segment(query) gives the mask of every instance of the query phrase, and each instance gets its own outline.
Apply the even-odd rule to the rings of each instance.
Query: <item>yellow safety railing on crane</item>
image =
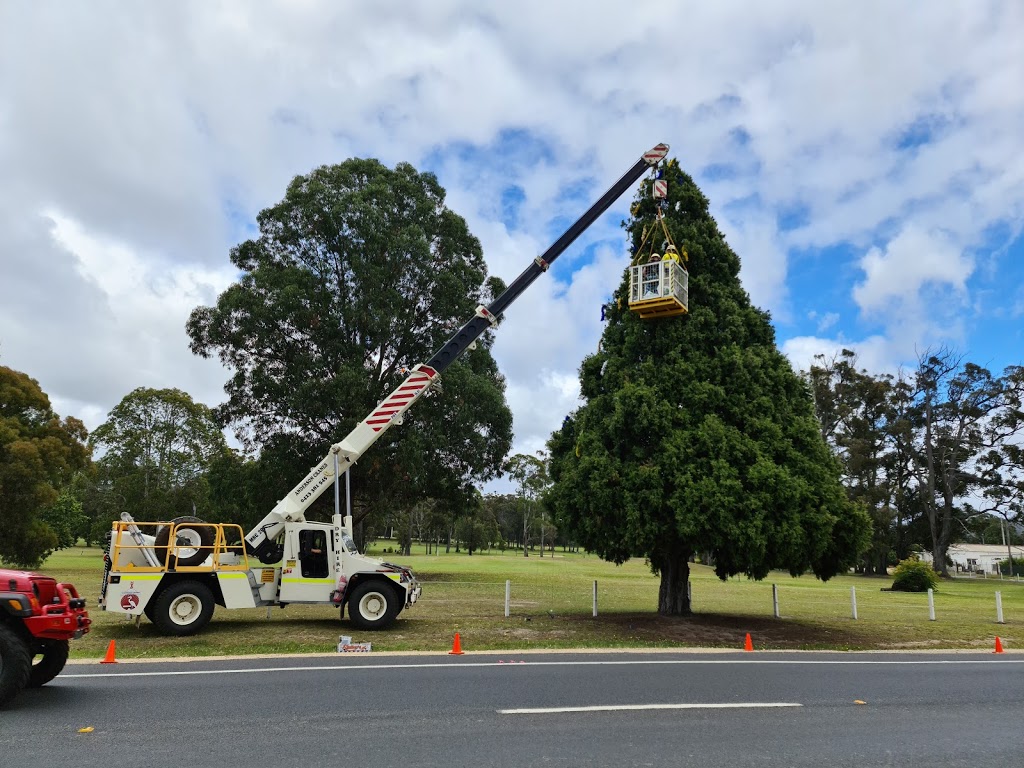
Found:
[[[240,525],[193,522],[131,522],[115,521],[113,530],[110,556],[112,571],[128,570],[139,573],[171,571],[179,572],[249,571],[249,564],[243,543],[244,534]]]

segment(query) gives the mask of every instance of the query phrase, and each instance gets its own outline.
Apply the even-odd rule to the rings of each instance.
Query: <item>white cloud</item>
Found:
[[[862,311],[862,318],[871,325],[881,325],[885,328],[890,352],[902,349],[904,355],[909,355],[911,346],[915,352],[943,342],[962,343],[965,338],[964,312],[969,308],[965,285],[974,268],[973,259],[956,246],[946,233],[939,231],[925,232],[913,225],[908,225],[882,249],[872,248],[861,258],[859,265],[865,276],[863,281],[855,285],[852,296]]]
[[[823,333],[836,324],[840,318],[839,314],[834,312],[827,312],[818,321],[817,328],[818,334]]]
[[[55,399],[92,422],[135,385],[180,386],[206,402],[217,399],[226,373],[189,353],[182,326],[192,306],[210,302],[231,277],[226,255],[262,208],[279,200],[292,176],[355,155],[423,164],[434,159],[451,204],[482,240],[492,272],[510,280],[549,243],[554,220],[572,220],[651,144],[666,140],[708,194],[721,228],[742,259],[744,284],[756,302],[785,322],[795,316],[790,251],[854,243],[862,254],[863,280],[844,286],[862,309],[858,330],[824,315],[815,335],[785,342],[791,357],[831,344],[857,347],[864,363],[887,369],[930,339],[965,337],[960,302],[969,302],[972,257],[994,223],[1019,233],[1024,215],[1024,154],[1019,126],[1024,124],[1024,6],[1018,3],[860,4],[650,2],[596,8],[582,0],[483,5],[466,2],[340,4],[315,0],[255,4],[226,0],[218,2],[7,4],[0,30],[0,346],[4,362],[36,375]],[[535,450],[576,401],[567,384],[600,337],[599,307],[621,278],[623,199],[562,261],[579,266],[579,247],[601,241],[595,261],[562,284],[545,275],[510,310],[494,345],[516,416],[517,450]],[[517,224],[510,230],[500,221],[500,192],[511,183],[524,190]],[[500,137],[519,131],[544,143],[542,152],[501,145]],[[916,129],[926,133],[917,148],[899,146]],[[799,211],[799,223],[780,228],[781,214]],[[936,291],[956,304],[937,313]]]
[[[854,287],[853,298],[864,312],[885,311],[895,303],[901,309],[917,301],[921,290],[927,286],[950,287],[958,294],[964,294],[966,282],[974,268],[973,261],[941,231],[926,232],[913,225],[909,225],[888,243],[884,252],[878,248],[872,248],[861,259],[860,266],[865,274],[865,280]]]
[[[808,371],[812,365],[818,364],[814,357],[821,355],[827,360],[838,356],[845,348],[856,353],[858,367],[876,373],[895,373],[907,358],[907,351],[901,344],[894,344],[883,336],[873,336],[858,341],[805,336],[787,339],[780,348],[797,371]]]
[[[236,276],[230,265],[215,269],[186,264],[168,264],[116,242],[91,234],[78,222],[52,210],[37,218],[36,234],[49,230],[32,248],[37,256],[47,255],[47,262],[24,262],[28,277],[21,289],[1,290],[0,327],[5,361],[38,377],[60,412],[76,414],[92,429],[104,420],[108,409],[136,386],[183,388],[200,401],[213,404],[222,400],[215,378],[225,375],[217,362],[199,359],[190,353],[184,325],[190,311],[201,303],[210,303]]]

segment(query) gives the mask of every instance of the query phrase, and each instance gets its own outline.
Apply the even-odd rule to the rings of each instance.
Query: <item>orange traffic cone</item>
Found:
[[[109,642],[105,657],[101,661],[102,664],[117,663],[115,656],[115,651],[116,643],[113,639]]]
[[[461,645],[460,635],[457,631],[454,636],[453,648],[449,653],[449,655],[463,655],[463,650],[462,652]]]
[[[1000,654],[1004,652],[1004,650],[1000,638],[996,635],[995,642],[995,649],[992,653]]]
[[[744,647],[744,651],[751,652],[754,650],[753,647],[750,633],[747,633],[745,639]]]

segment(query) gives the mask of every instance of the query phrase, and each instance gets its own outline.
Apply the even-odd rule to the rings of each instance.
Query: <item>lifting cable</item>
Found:
[[[682,261],[688,261],[688,255],[685,250],[681,251],[677,248],[667,226],[662,210],[661,202],[659,201],[656,211],[656,225],[645,224],[642,235],[641,242],[630,265],[635,266],[643,261],[649,260],[650,255],[654,254],[654,240],[650,239],[650,252],[645,260],[644,247],[659,224],[665,237],[666,249],[671,245],[671,250],[676,252]],[[652,172],[657,179],[657,170],[652,168]]]

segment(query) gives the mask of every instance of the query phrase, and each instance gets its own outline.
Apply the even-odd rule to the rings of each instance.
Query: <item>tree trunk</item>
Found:
[[[523,517],[523,556],[528,558],[528,551],[527,547],[528,541],[528,512],[524,510]]]
[[[940,542],[934,546],[933,553],[933,570],[944,576],[948,576],[948,569],[946,565],[947,544]]]
[[[409,522],[406,541],[403,553],[404,556],[411,556],[411,548],[413,532],[413,514],[410,510],[409,518]]]
[[[668,616],[683,616],[692,615],[687,587],[689,575],[689,562],[690,552],[681,548],[675,548],[665,555],[663,561],[658,565],[661,578],[659,591],[658,614]]]

